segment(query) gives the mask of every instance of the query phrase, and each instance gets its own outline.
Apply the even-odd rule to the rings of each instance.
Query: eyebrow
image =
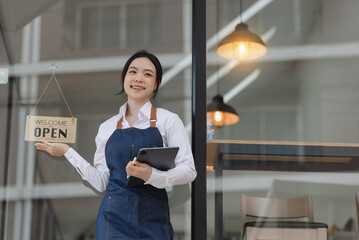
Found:
[[[138,70],[138,68],[134,66],[130,66],[132,67],[129,67],[129,69],[133,68],[137,70]],[[150,69],[145,69],[145,71],[149,71],[153,73],[154,73],[154,71]]]

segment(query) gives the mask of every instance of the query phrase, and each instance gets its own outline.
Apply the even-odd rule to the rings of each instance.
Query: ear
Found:
[[[154,97],[157,93],[158,89],[157,84],[155,88],[153,91],[152,97]]]
[[[158,90],[159,86],[156,82],[155,88],[153,92],[154,93],[156,93]]]

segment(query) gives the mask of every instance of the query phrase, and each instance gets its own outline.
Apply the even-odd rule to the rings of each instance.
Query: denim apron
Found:
[[[110,172],[109,184],[106,194],[103,199],[99,209],[96,226],[96,240],[124,239],[128,240],[136,239],[147,240],[151,239],[155,240],[173,239],[173,231],[169,216],[168,201],[166,189],[157,189],[151,185],[144,185],[140,187],[132,188],[126,187],[127,181],[127,175],[125,169],[128,162],[133,160],[140,148],[149,147],[163,147],[162,137],[156,125],[156,109],[152,105],[151,114],[150,127],[146,129],[140,129],[132,127],[127,129],[122,129],[122,117],[117,124],[117,128],[108,140],[105,149],[106,162]]]

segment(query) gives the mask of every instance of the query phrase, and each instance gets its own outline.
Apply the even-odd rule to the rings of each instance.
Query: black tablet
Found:
[[[138,153],[136,162],[137,161],[148,164],[149,165],[159,170],[164,171],[168,170],[174,166],[174,161],[179,150],[179,147],[158,147],[154,148],[141,148]],[[144,180],[131,176],[128,179],[127,186],[129,187],[133,187],[140,186],[144,184]]]

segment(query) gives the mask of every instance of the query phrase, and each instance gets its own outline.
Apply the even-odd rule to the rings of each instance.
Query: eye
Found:
[[[152,77],[152,74],[148,73],[145,73],[145,76],[148,77]]]
[[[137,73],[136,72],[135,70],[129,70],[128,73],[133,74]]]

